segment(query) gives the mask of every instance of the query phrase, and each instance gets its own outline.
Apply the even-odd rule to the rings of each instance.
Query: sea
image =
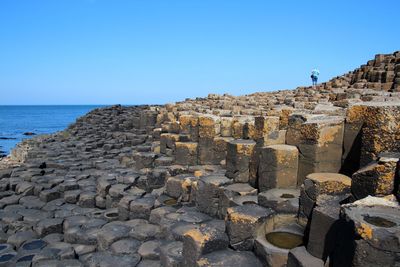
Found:
[[[13,147],[24,139],[31,138],[37,135],[53,133],[60,131],[66,128],[71,124],[75,122],[77,118],[84,115],[95,108],[102,107],[101,105],[62,105],[24,106],[20,105],[12,106],[0,106],[0,155],[8,155]],[[32,133],[35,135],[24,135],[24,133]]]

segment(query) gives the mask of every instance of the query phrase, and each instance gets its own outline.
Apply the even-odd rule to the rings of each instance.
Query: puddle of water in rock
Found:
[[[284,192],[281,196],[281,198],[289,199],[290,198],[294,198],[295,196],[291,194],[285,193]]]
[[[164,201],[164,204],[168,206],[172,206],[177,204],[177,200],[172,198],[173,199],[168,199]]]
[[[35,255],[33,254],[31,255],[27,255],[22,257],[17,260],[17,262],[30,261],[32,260]]]
[[[396,226],[396,223],[393,222],[389,220],[378,216],[373,216],[365,215],[363,216],[365,221],[375,226],[387,228],[390,228]]]
[[[113,218],[118,217],[118,213],[114,212],[110,212],[112,213],[106,213],[106,217]]]
[[[16,256],[13,254],[3,254],[5,255],[1,255],[0,258],[0,262],[6,262],[10,260]]]
[[[245,201],[241,204],[245,205],[250,204],[258,204],[256,202],[252,201]]]
[[[277,247],[284,249],[291,249],[302,245],[303,243],[303,237],[300,235],[292,233],[286,232],[272,232],[265,235],[268,242]]]
[[[26,250],[33,250],[43,248],[46,244],[47,243],[41,240],[33,240],[35,241],[28,242],[23,245],[22,248]]]
[[[5,249],[6,248],[8,247],[5,245],[0,245],[0,251]]]

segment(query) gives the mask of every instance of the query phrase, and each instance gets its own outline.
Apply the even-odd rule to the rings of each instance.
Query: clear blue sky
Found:
[[[351,70],[364,63],[378,53],[391,53],[400,49],[400,34],[399,19],[400,1],[374,1],[370,0],[338,1],[292,1],[180,0],[0,0],[0,104],[133,104],[174,102],[188,97],[205,96],[209,93],[227,93],[238,95],[254,92],[293,88],[310,83],[309,72],[314,67],[319,67],[323,81]]]

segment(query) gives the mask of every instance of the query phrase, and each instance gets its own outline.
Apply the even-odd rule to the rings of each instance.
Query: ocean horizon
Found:
[[[15,145],[25,139],[28,139],[41,134],[51,134],[63,130],[76,121],[76,119],[86,114],[95,108],[104,107],[110,105],[0,105],[0,155],[8,155]],[[24,135],[28,133],[32,133],[32,135]]]

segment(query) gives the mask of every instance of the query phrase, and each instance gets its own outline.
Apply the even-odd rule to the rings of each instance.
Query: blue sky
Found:
[[[321,70],[320,80],[324,81],[353,69],[364,63],[378,53],[391,53],[400,49],[400,30],[398,16],[400,1],[374,1],[370,0],[348,1],[315,1],[196,0],[35,0],[0,0],[0,104],[134,104],[174,102],[188,97],[205,96],[209,93],[227,93],[238,95],[254,92],[293,88],[310,83],[309,72],[315,66]]]

